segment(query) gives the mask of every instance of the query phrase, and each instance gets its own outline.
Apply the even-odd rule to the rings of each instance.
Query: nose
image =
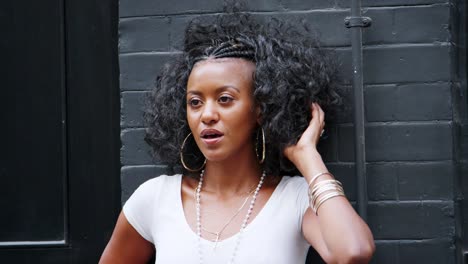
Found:
[[[219,119],[219,114],[215,103],[211,102],[207,102],[204,106],[201,115],[201,121],[205,124],[209,124],[216,123]]]

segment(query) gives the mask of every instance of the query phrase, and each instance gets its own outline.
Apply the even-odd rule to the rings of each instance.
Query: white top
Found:
[[[236,256],[235,263],[304,264],[309,246],[302,234],[301,228],[303,216],[308,207],[307,182],[301,177],[294,177],[284,176],[263,208],[244,230]],[[156,258],[156,263],[161,264],[173,263],[196,264],[199,260],[197,244],[198,237],[187,223],[183,209],[181,197],[181,175],[168,176],[164,175],[147,181],[136,190],[123,207],[123,211],[128,221],[142,237],[154,244],[157,251]],[[232,255],[238,234],[219,242],[215,250],[213,241],[201,239],[204,263],[211,264],[227,263]]]

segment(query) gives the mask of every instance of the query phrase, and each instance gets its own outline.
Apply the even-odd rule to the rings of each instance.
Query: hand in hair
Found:
[[[314,154],[314,155],[318,154],[316,147],[320,138],[323,129],[325,125],[325,116],[324,112],[321,108],[318,103],[312,103],[311,108],[312,118],[308,126],[301,136],[297,143],[293,145],[286,147],[284,151],[284,155],[292,162],[299,168],[301,163],[306,163],[308,159],[313,158],[309,155]]]

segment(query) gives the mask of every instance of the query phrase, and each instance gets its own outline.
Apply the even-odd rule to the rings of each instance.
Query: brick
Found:
[[[452,160],[443,162],[416,163],[402,164],[398,167],[398,175],[399,197],[400,200],[453,200],[453,176],[455,172]]]
[[[145,96],[148,94],[144,92],[122,92],[121,95],[121,128],[136,127],[143,127],[143,113],[145,102]]]
[[[334,4],[328,0],[302,1],[304,0],[258,0],[256,1],[249,1],[247,4],[247,9],[254,11],[280,11],[301,10],[305,10],[322,9],[333,8]]]
[[[450,7],[448,3],[443,5],[434,5],[421,7],[403,8],[398,8],[395,10],[394,21],[395,24],[394,29],[395,39],[399,42],[413,42],[411,43],[420,42],[446,42],[450,41],[449,23],[450,21]]]
[[[423,161],[446,160],[452,159],[452,131],[450,123],[407,123],[377,124],[368,124],[366,127],[366,159],[368,162],[379,161]],[[338,159],[341,161],[354,161],[354,128],[351,126],[344,125],[339,127],[338,132]]]
[[[453,180],[452,176],[454,172],[452,161],[443,161],[445,162],[405,163],[398,162],[384,163],[371,163],[367,164],[367,174],[368,196],[369,201],[408,200],[449,200],[453,199]],[[334,173],[338,172],[337,177],[345,182],[347,195],[350,200],[356,200],[356,180],[354,164],[345,165],[338,163],[332,163],[327,167]]]
[[[356,177],[354,165],[353,163],[328,163],[327,166],[328,170],[343,184],[344,190],[347,197],[350,201],[355,201],[357,196],[356,189]]]
[[[166,1],[142,0],[121,0],[119,5],[120,17],[139,16],[149,16],[160,15],[175,14],[194,13],[217,12],[222,11],[223,1],[213,0],[196,1],[188,0]]]
[[[154,86],[155,79],[159,75],[164,64],[172,58],[173,54],[149,53],[139,53],[137,54],[122,54],[119,56],[120,70],[120,87],[121,91],[138,90],[151,90]]]
[[[223,2],[213,0],[199,1],[179,0],[175,2],[160,1],[142,0],[133,1],[129,0],[120,0],[119,11],[120,17],[148,16],[174,14],[186,14],[205,13],[220,12],[223,8]],[[325,9],[349,7],[350,5],[349,1],[339,0],[334,3],[328,0],[307,1],[297,0],[273,0],[271,1],[263,0],[257,1],[248,1],[245,8],[250,11],[281,11],[298,10]],[[402,0],[388,0],[384,1],[364,0],[362,4],[364,7],[381,6],[394,6],[417,5],[425,5],[437,3],[447,3],[447,1],[441,0],[414,0],[410,1]]]
[[[449,9],[447,4],[442,6],[431,6],[403,8],[370,9],[364,14],[373,18],[373,25],[365,30],[363,36],[364,44],[401,43],[401,42],[418,43],[447,42],[449,38],[449,33],[447,24],[449,20]],[[254,15],[262,21],[266,21],[272,17],[290,21],[303,21],[313,29],[317,31],[324,46],[345,46],[350,45],[350,31],[344,25],[344,18],[350,14],[348,10],[323,9],[321,10],[312,10],[305,12],[283,12],[271,14],[256,14]],[[199,16],[193,15],[186,16],[171,16],[170,26],[173,37],[182,37],[184,29],[188,22]],[[153,27],[158,28],[161,18],[139,18],[138,20],[126,19],[121,20],[135,23],[143,19],[148,23],[154,24]],[[204,18],[214,16],[211,14],[204,14]],[[269,6],[277,6],[274,4],[269,4]]]
[[[272,18],[288,21],[290,23],[298,25],[298,30],[306,34],[311,34],[303,31],[299,25],[306,24],[312,30],[312,34],[316,34],[324,46],[338,46],[349,45],[349,30],[344,25],[344,19],[349,12],[337,10],[323,10],[294,13],[289,12],[269,13],[257,13],[252,15],[258,20],[263,23],[267,22]],[[171,26],[173,30],[173,34],[174,38],[171,43],[176,49],[180,49],[184,29],[191,19],[198,17],[196,16],[182,16],[178,17],[173,17],[171,21]],[[211,19],[212,15],[203,15],[204,19]]]
[[[403,241],[399,243],[399,263],[409,264],[416,263],[434,264],[449,263],[456,263],[455,258],[455,246],[451,239],[434,239],[432,240],[410,241]]]
[[[181,0],[174,2],[161,1],[139,0],[138,1],[122,0],[120,3],[120,17],[151,16],[157,15],[194,14],[219,12],[223,10],[223,1],[208,0],[197,2],[195,1]],[[334,4],[327,0],[308,1],[296,0],[260,0],[256,1],[246,1],[245,9],[249,11],[281,11],[300,10],[323,9],[333,8]]]
[[[401,46],[385,48],[379,47],[368,48],[364,50],[364,81],[367,83],[386,83],[409,82],[425,82],[446,81],[450,80],[450,50],[449,46],[430,45],[414,45],[410,46]]]
[[[170,47],[173,49],[178,50],[182,50],[183,48],[183,44],[184,32],[186,27],[192,19],[203,19],[205,22],[215,18],[215,16],[211,15],[191,15],[189,16],[180,16],[172,17],[171,19],[171,23],[170,28],[171,26]]]
[[[368,47],[364,52],[364,74],[366,83],[378,83],[446,81],[450,78],[449,65],[450,54],[448,45],[401,45],[386,47]],[[121,36],[120,47],[121,52],[128,52],[165,51],[173,49],[180,49],[183,30],[191,17],[176,17],[171,20],[164,18],[142,18],[122,19],[120,25]],[[344,12],[317,12],[311,14],[294,16],[295,20],[300,20],[301,16],[313,26],[320,25],[320,37],[325,46],[345,45],[349,40],[348,33],[341,25],[332,22],[336,19],[344,17]],[[338,51],[343,61],[343,67],[346,79],[351,81],[350,68],[350,61],[351,55],[348,49]],[[289,16],[286,14],[279,14],[278,17]],[[382,61],[387,62],[382,65]]]
[[[376,251],[370,264],[394,264],[396,263],[401,264],[428,263],[432,264],[451,263],[456,263],[454,256],[455,255],[453,242],[449,239],[425,239],[421,240],[376,240]]]
[[[124,129],[121,134],[122,147],[120,153],[121,151],[121,161],[122,165],[143,165],[154,164],[149,145],[144,141],[145,129],[141,128],[136,129]]]
[[[363,40],[365,44],[399,43],[399,42],[420,43],[445,42],[448,40],[449,32],[447,26],[449,10],[447,6],[429,6],[431,7],[387,9],[369,9],[368,15],[374,18],[374,24],[363,33]],[[345,10],[341,10],[325,9],[326,10],[314,10],[296,13],[292,12],[283,12],[271,14],[255,14],[254,16],[261,21],[265,22],[273,17],[278,19],[290,21],[294,24],[299,24],[304,22],[316,32],[324,46],[346,46],[350,45],[350,31],[344,25],[344,18],[349,15],[349,11]],[[170,20],[170,40],[172,48],[180,49],[181,47],[184,29],[190,20],[199,16],[189,15],[187,16],[173,16]],[[147,23],[160,23],[160,19],[146,19]],[[206,20],[214,16],[211,14],[202,15]],[[408,27],[408,19],[411,19],[411,27]],[[139,39],[144,36],[136,35]]]
[[[164,166],[156,166],[147,165],[143,166],[126,166],[122,167],[121,172],[121,178],[122,194],[121,199],[122,205],[126,202],[131,195],[140,185],[148,180],[161,175],[172,175],[173,173],[170,167]]]
[[[395,84],[367,85],[364,89],[365,117],[368,122],[403,121],[421,121],[448,120],[452,120],[451,95],[450,83],[416,83],[414,84]],[[344,109],[339,112],[336,118],[336,123],[350,123],[354,121],[354,101],[351,87],[348,86],[342,90]]]
[[[368,222],[375,239],[424,239],[442,237],[452,237],[455,231],[454,222],[454,211],[453,202],[437,202],[417,201],[415,202],[373,202],[368,205]]]
[[[422,5],[426,5],[442,3],[446,3],[449,1],[445,0],[381,0],[377,1],[373,0],[363,0],[362,2],[362,6],[364,7],[375,6],[403,6]],[[350,3],[352,3],[348,0],[336,0],[336,5],[340,7],[350,7]]]
[[[342,22],[347,13],[343,11],[325,10],[320,11],[315,11],[296,13],[292,14],[288,12],[270,14],[272,13],[257,13],[252,15],[262,23],[268,22],[271,18],[275,18],[288,21],[294,24],[302,24],[303,22],[309,26],[319,37],[324,46],[337,46],[344,45],[349,42],[349,33]],[[194,15],[188,16],[179,16],[171,18],[171,47],[175,49],[181,49],[183,34],[186,25],[193,19],[199,17]],[[203,19],[209,20],[213,18],[214,16],[210,14],[206,15],[203,15]],[[297,30],[301,31],[300,26]]]
[[[365,45],[391,43],[421,43],[444,42],[449,41],[449,33],[448,26],[450,10],[448,5],[430,5],[432,6],[411,7],[383,8],[368,8],[362,15],[371,17],[372,21],[372,25],[363,31],[363,42]]]
[[[332,117],[333,121],[333,123],[339,124],[348,123],[352,123],[354,119],[354,101],[353,88],[349,85],[339,85],[338,89],[337,91],[342,98],[342,102],[338,109],[336,109],[335,116]]]
[[[336,161],[337,159],[337,144],[336,146],[337,138],[337,131],[335,126],[334,125],[330,125],[326,127],[324,135],[320,140],[318,145],[317,147],[322,157],[322,158],[325,162],[329,162]]]
[[[386,200],[396,200],[398,196],[398,178],[397,176],[398,164],[392,163],[380,163],[376,164],[367,164],[367,175],[368,193],[368,197],[370,201]]]
[[[167,51],[169,46],[169,41],[171,32],[170,19],[165,17],[142,17],[140,18],[129,18],[121,19],[119,25],[120,38],[119,41],[119,50],[121,53],[136,52]]]
[[[398,166],[395,163],[385,164],[367,164],[366,171],[367,177],[368,199],[370,201],[385,200],[397,200],[397,190],[398,178],[394,176],[393,170],[394,172]],[[334,175],[337,179],[343,183],[344,188],[347,198],[351,201],[356,201],[357,197],[357,181],[354,163],[327,163],[327,167]]]
[[[442,45],[435,45],[420,44],[416,45],[396,45],[386,46],[366,47],[363,52],[363,72],[365,84],[411,83],[424,82],[439,82],[437,81],[447,82],[450,78],[450,47]],[[336,49],[336,56],[337,60],[340,64],[340,69],[343,84],[350,84],[352,81],[352,74],[351,53],[348,48],[343,49]]]
[[[289,21],[297,25],[304,23],[312,30],[312,34],[316,35],[319,39],[323,46],[345,46],[350,44],[350,32],[344,25],[344,18],[350,13],[342,10],[321,10],[319,11],[315,11],[296,13],[281,13],[269,15],[262,18],[264,21],[269,19],[270,17],[274,17],[283,20]]]
[[[320,32],[322,31],[327,32],[332,31],[334,32],[342,30],[342,34],[333,35],[335,37],[329,38],[331,36],[322,36],[321,40],[323,41],[324,45],[336,45],[341,44],[348,39],[341,35],[346,34],[346,30],[338,24],[332,22],[334,17],[344,17],[344,13],[323,11],[316,12],[312,11],[312,12],[292,14],[288,13],[256,13],[251,15],[261,23],[266,23],[272,18],[287,20],[291,23],[296,24],[300,24],[304,21],[310,25],[312,29],[318,29],[314,27],[316,21],[320,21],[320,24],[326,25],[326,28],[320,28]],[[170,44],[171,48],[178,50],[182,49],[184,29],[192,19],[202,19],[205,23],[216,17],[212,14],[206,14],[201,17],[196,15],[171,17],[171,27],[172,31]],[[303,32],[300,27],[296,28],[301,32]],[[332,39],[333,42],[327,42],[328,39]]]
[[[366,86],[364,91],[366,120],[369,122],[376,121],[398,121],[397,114],[400,118],[399,111],[399,101],[400,97],[398,91],[399,91],[398,86],[394,84],[388,85],[378,85]],[[412,98],[413,100],[417,100],[416,98]],[[414,107],[409,110],[412,110],[416,107]],[[401,116],[406,117],[406,114]]]
[[[375,241],[376,249],[376,250],[372,259],[370,263],[373,264],[397,264],[395,263],[402,264],[398,261],[399,247],[398,242],[394,242],[378,241],[379,240]]]
[[[451,120],[452,116],[451,107],[451,92],[449,83],[416,83],[418,84],[384,85],[368,86],[365,90],[366,118],[368,122],[377,121],[417,121],[440,120]]]

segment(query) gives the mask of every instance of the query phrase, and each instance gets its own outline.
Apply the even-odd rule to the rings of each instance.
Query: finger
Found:
[[[321,120],[320,122],[321,117],[320,110],[317,104],[315,103],[313,103],[312,108],[312,118],[309,124],[309,127],[313,127],[320,128],[321,126]]]
[[[317,104],[313,103],[311,106],[312,112],[312,118],[309,123],[309,125],[304,132],[303,135],[307,138],[313,137],[314,138],[319,134],[322,128],[322,124],[320,121],[321,117],[320,110]]]
[[[320,109],[317,103],[313,103],[312,106],[312,120],[316,120],[316,121],[320,122]]]
[[[319,119],[320,123],[323,123],[324,121],[324,117],[325,115],[323,110],[318,103],[315,103],[315,105],[318,110]]]
[[[320,121],[319,121],[321,125],[322,130],[323,129],[325,125],[325,115],[324,111],[320,108],[319,109],[320,117]]]
[[[315,106],[318,110],[318,120],[319,118],[318,124],[319,122],[318,129],[318,137],[321,138],[324,132],[325,122],[325,114],[323,110],[317,102],[315,105]]]

